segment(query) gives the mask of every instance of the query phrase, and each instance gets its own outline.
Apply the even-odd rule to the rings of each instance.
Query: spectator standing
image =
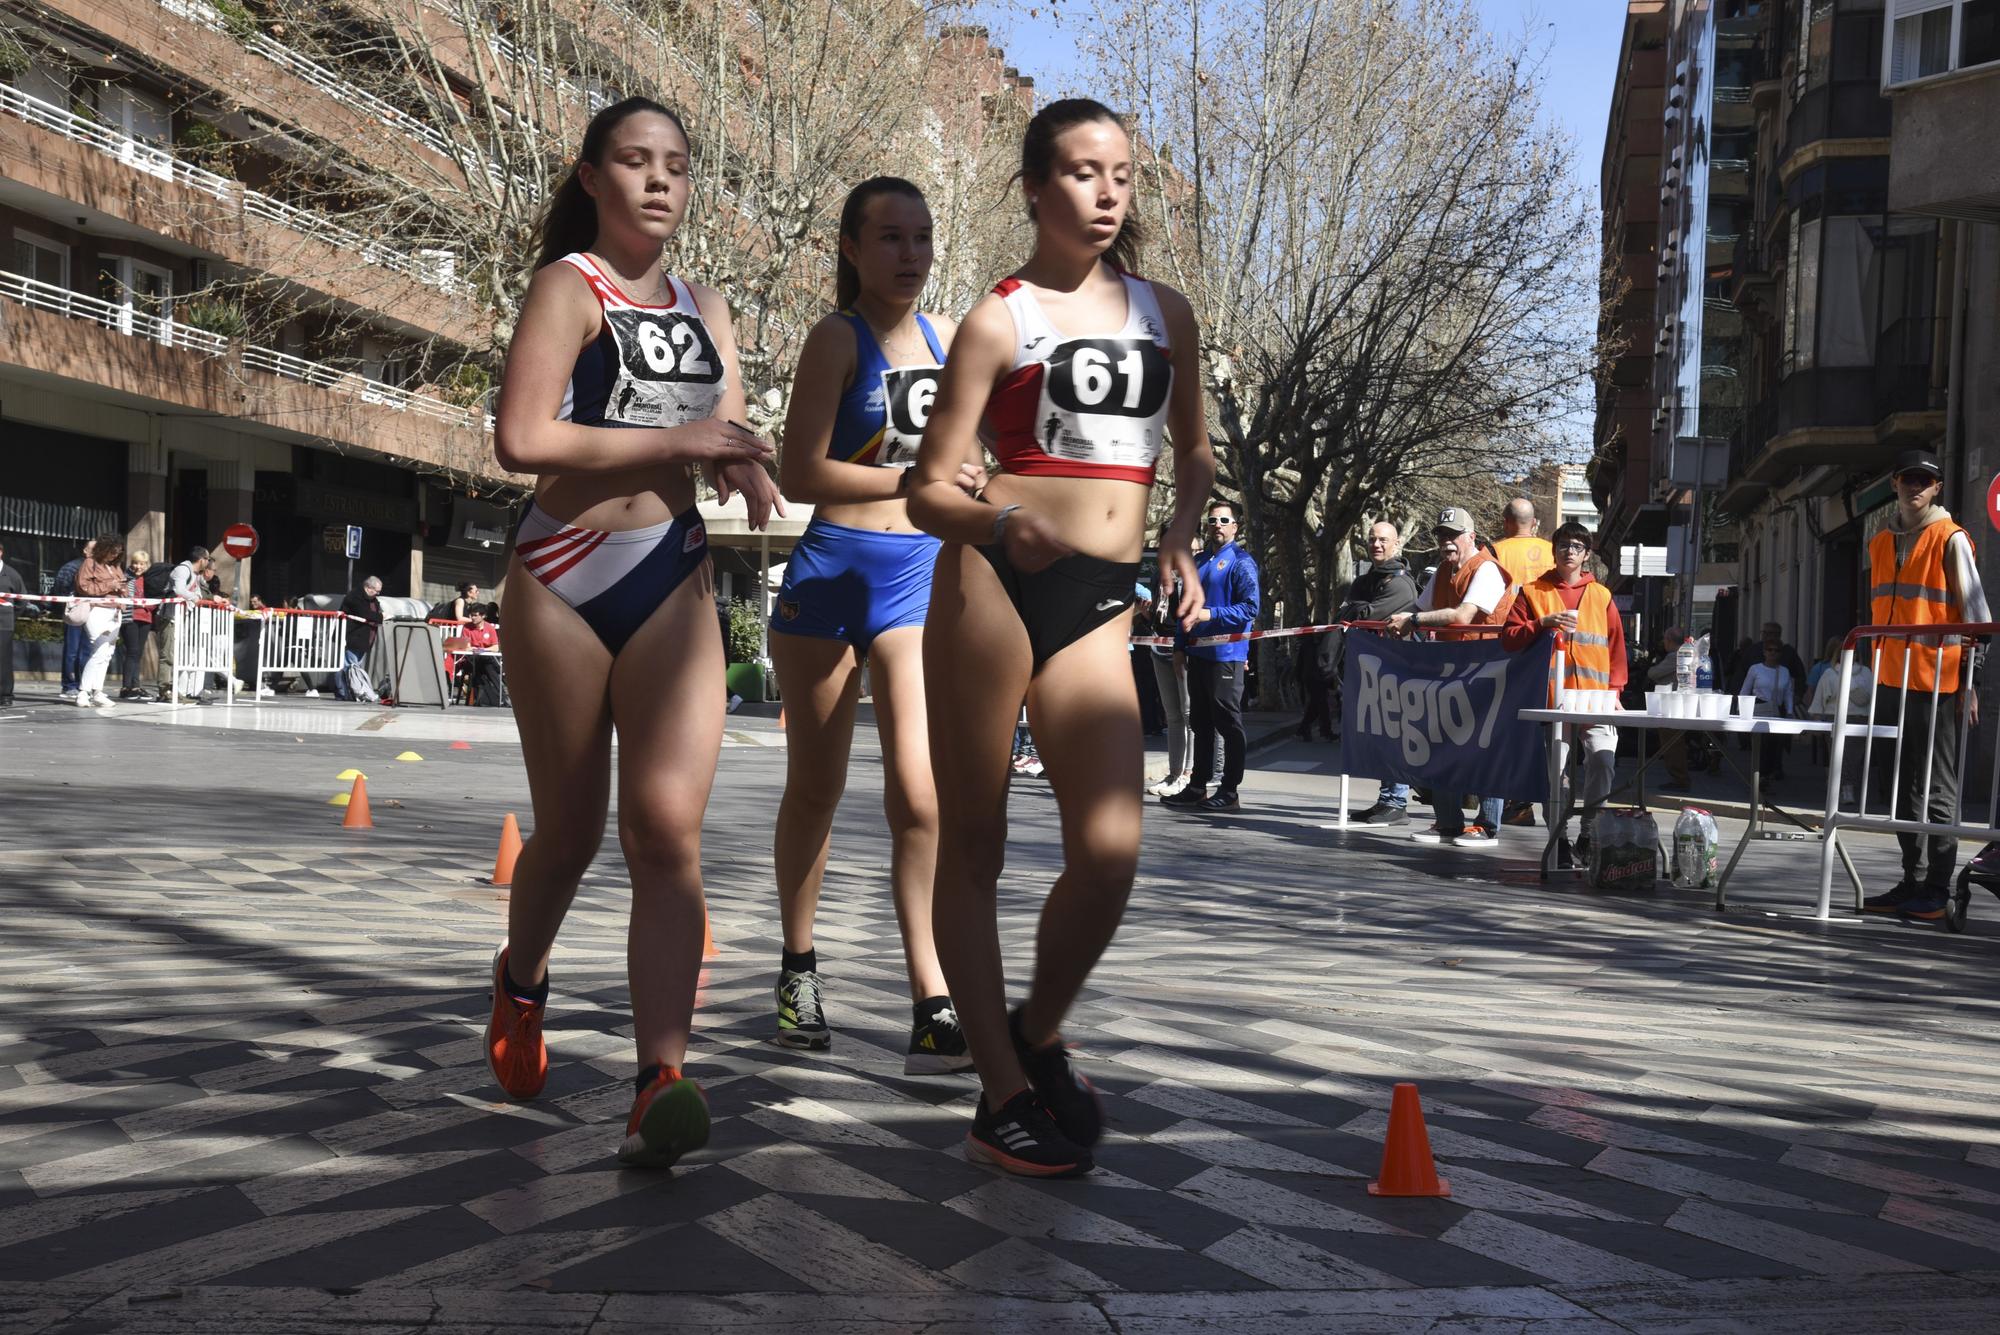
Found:
[[[1692,787],[1686,731],[1661,729],[1659,753],[1670,775],[1669,790],[1686,790]],[[1647,670],[1646,679],[1649,687],[1672,686],[1676,679],[1678,650],[1688,637],[1684,629],[1678,626],[1669,628],[1662,633],[1659,653]]]
[[[1564,653],[1561,687],[1570,691],[1622,691],[1628,677],[1628,659],[1621,618],[1608,589],[1585,567],[1593,546],[1592,534],[1579,523],[1561,524],[1551,542],[1556,565],[1523,588],[1510,613],[1501,643],[1511,652],[1523,651],[1543,633],[1558,633]],[[1611,789],[1616,770],[1617,730],[1612,724],[1562,724],[1557,744],[1563,791],[1551,795],[1544,816],[1558,835],[1558,866],[1571,866],[1588,853],[1597,813]],[[1582,772],[1582,804],[1579,839],[1573,851],[1566,834],[1574,784],[1569,777],[1573,758]],[[1552,679],[1550,694],[1555,699],[1557,683]]]
[[[17,602],[27,591],[20,572],[6,562],[4,546],[0,546],[0,706],[12,706],[14,699],[13,641],[17,612]]]
[[[1871,623],[1917,626],[1992,620],[1967,533],[1938,502],[1943,471],[1932,453],[1910,450],[1900,456],[1895,476],[1896,508],[1887,525],[1870,543]],[[1878,641],[1876,718],[1902,720],[1902,746],[1876,748],[1886,769],[1900,749],[1894,809],[1901,818],[1953,822],[1958,802],[1958,731],[1962,712],[1967,727],[1978,726],[1977,695],[1962,688],[1971,675],[1967,656],[1977,651],[1953,636],[1925,640],[1884,637]],[[1958,847],[1953,836],[1898,832],[1903,875],[1894,888],[1865,900],[1864,909],[1936,921],[1946,911]]]
[[[1368,540],[1370,567],[1353,581],[1336,617],[1343,621],[1385,621],[1414,609],[1418,605],[1419,589],[1402,556],[1400,527],[1387,519],[1372,524]],[[1383,784],[1374,803],[1355,818],[1359,823],[1386,826],[1404,824],[1410,787],[1403,783]],[[1337,631],[1324,635],[1321,650],[1323,667],[1338,691],[1344,654],[1344,632]]]
[[[1160,798],[1164,805],[1222,812],[1239,809],[1238,792],[1245,766],[1246,737],[1242,715],[1242,701],[1249,646],[1247,641],[1210,645],[1191,643],[1201,637],[1250,631],[1260,608],[1260,575],[1255,559],[1239,543],[1240,525],[1237,507],[1229,501],[1211,502],[1203,529],[1206,552],[1196,569],[1206,600],[1192,629],[1183,633],[1195,754],[1189,784],[1179,792]],[[1223,750],[1223,766],[1216,792],[1208,794],[1218,736]]]
[[[382,619],[379,597],[383,584],[379,577],[370,575],[365,578],[359,588],[350,590],[343,599],[340,610],[347,617],[343,669],[335,681],[336,696],[343,700],[355,700],[347,679],[347,670],[359,665],[363,666],[378,637]]]
[[[1780,663],[1786,667],[1796,688],[1802,689],[1806,676],[1806,668],[1795,648],[1784,641],[1782,624],[1772,621],[1762,624],[1759,640],[1739,644],[1731,657],[1727,679],[1735,694],[1747,694],[1744,684],[1751,668],[1764,662],[1766,645],[1777,645]]]
[[[197,545],[190,548],[187,558],[171,568],[163,582],[148,586],[148,596],[168,597],[190,603],[202,601],[208,594],[206,579],[213,568],[208,549]],[[173,623],[177,608],[173,603],[156,610],[155,623],[159,636],[160,664],[160,702],[173,703],[177,698],[192,703],[206,703],[203,695],[204,679],[197,677],[193,694],[181,694],[177,688],[173,647]],[[150,592],[153,587],[161,587],[161,593]]]
[[[150,554],[140,548],[131,552],[128,564],[125,596],[134,601],[123,608],[118,634],[123,660],[123,684],[119,697],[121,701],[143,701],[146,695],[142,685],[143,651],[151,634],[154,613],[152,608],[141,604],[144,576],[152,564]]]
[[[80,675],[86,640],[85,626],[66,620],[61,667],[60,698],[66,702],[74,702],[78,699]],[[54,578],[51,593],[61,598],[76,595],[76,580],[83,564],[91,556],[93,541],[87,541],[82,544],[79,555],[60,566]]]
[[[469,609],[479,602],[481,592],[476,583],[468,581],[458,584],[456,596],[431,610],[429,618],[464,622],[469,620]]]
[[[114,704],[103,688],[116,640],[122,613],[114,601],[89,606],[81,627],[86,643],[74,701],[81,707],[110,709]],[[129,580],[123,568],[125,554],[123,537],[109,532],[94,539],[74,579],[75,595],[86,598],[113,600],[125,596]]]
[[[1401,636],[1424,630],[1484,625],[1503,626],[1516,596],[1496,558],[1479,549],[1470,512],[1460,505],[1443,507],[1431,531],[1439,543],[1440,562],[1420,593],[1416,609],[1389,617],[1389,634]],[[1475,826],[1468,830],[1463,824],[1463,794],[1433,789],[1434,825],[1411,835],[1414,842],[1436,844],[1448,841],[1463,847],[1486,847],[1496,844],[1503,804],[1501,797],[1481,797]]]
[[[1493,553],[1507,575],[1510,584],[1515,587],[1524,587],[1539,578],[1555,564],[1551,542],[1539,536],[1539,519],[1532,501],[1525,497],[1515,497],[1505,508],[1503,519],[1505,536],[1493,545]]]
[[[1750,666],[1740,694],[1756,696],[1756,713],[1759,717],[1788,718],[1793,716],[1796,688],[1790,670],[1783,664],[1782,644],[1768,640],[1763,643],[1763,662]],[[1760,771],[1764,777],[1775,780],[1785,778],[1783,746],[1768,744],[1782,739],[1772,738],[1762,750]]]
[[[1187,663],[1184,649],[1178,644],[1147,646],[1164,716],[1167,745],[1167,771],[1161,780],[1147,789],[1151,795],[1165,797],[1185,790],[1192,779],[1192,737]],[[1168,530],[1163,526],[1155,542],[1162,552],[1159,579],[1162,587],[1152,609],[1152,634],[1157,637],[1176,638],[1179,630],[1175,609],[1179,606],[1183,588],[1163,556]]]

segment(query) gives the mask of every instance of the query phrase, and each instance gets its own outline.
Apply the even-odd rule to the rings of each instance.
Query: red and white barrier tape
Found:
[[[1223,634],[1195,638],[1186,642],[1190,647],[1202,647],[1222,644],[1320,634],[1339,629],[1381,630],[1388,624],[1383,621],[1351,621]],[[1498,626],[1464,626],[1460,627],[1424,627],[1429,634],[1460,635],[1497,634],[1502,628]],[[1166,636],[1134,636],[1131,642],[1136,645],[1175,646],[1181,643],[1177,638]]]
[[[197,600],[178,598],[129,598],[105,596],[0,593],[0,601],[14,601],[37,604],[62,604],[79,603],[107,607],[152,607],[172,604],[198,607],[229,608],[243,618],[304,616],[359,621],[364,620],[341,611],[298,608],[267,608],[260,611],[236,608],[234,604],[219,599]]]

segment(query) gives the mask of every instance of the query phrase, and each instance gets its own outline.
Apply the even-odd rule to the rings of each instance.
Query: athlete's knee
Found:
[[[691,822],[675,812],[638,803],[630,808],[621,807],[619,815],[619,838],[628,866],[636,879],[659,876],[676,877],[698,875],[700,843],[699,818]]]
[[[781,801],[781,814],[788,819],[801,819],[830,824],[844,791],[844,776],[829,781],[819,780],[807,782],[788,783]]]
[[[594,821],[587,818],[537,821],[536,829],[524,845],[523,855],[532,859],[542,875],[561,881],[573,881],[581,878],[595,857],[601,844],[605,825],[604,816],[600,813]]]
[[[935,837],[939,824],[939,810],[935,790],[926,784],[914,790],[893,783],[886,790],[884,803],[886,820],[893,834],[922,833]]]
[[[991,894],[995,888],[1005,864],[1005,828],[995,832],[980,831],[960,834],[939,844],[939,884],[950,882],[961,884]]]
[[[1066,850],[1065,874],[1099,892],[1114,892],[1122,895],[1130,890],[1136,876],[1139,854],[1136,842],[1116,837],[1097,837],[1074,840]]]

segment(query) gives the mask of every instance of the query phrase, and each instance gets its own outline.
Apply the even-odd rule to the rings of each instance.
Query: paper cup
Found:
[[[1665,705],[1665,700],[1659,692],[1656,691],[1648,694],[1646,698],[1646,712],[1649,717],[1664,717]]]
[[[1719,720],[1726,717],[1729,703],[1728,697],[1710,694],[1700,697],[1701,718]]]
[[[1737,716],[1746,719],[1754,717],[1758,697],[1754,695],[1740,695],[1734,698]]]

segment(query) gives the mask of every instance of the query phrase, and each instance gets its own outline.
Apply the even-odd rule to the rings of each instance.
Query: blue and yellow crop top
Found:
[[[852,383],[840,399],[827,456],[841,462],[901,468],[913,466],[937,391],[945,353],[932,326],[920,312],[916,317],[935,364],[894,367],[889,364],[866,320],[850,309],[838,312],[853,327],[856,347],[856,368]]]
[[[725,389],[725,367],[687,282],[668,276],[668,303],[649,306],[631,301],[591,255],[578,252],[561,257],[581,274],[601,307],[601,333],[577,356],[558,419],[591,426],[672,427],[714,416]]]

